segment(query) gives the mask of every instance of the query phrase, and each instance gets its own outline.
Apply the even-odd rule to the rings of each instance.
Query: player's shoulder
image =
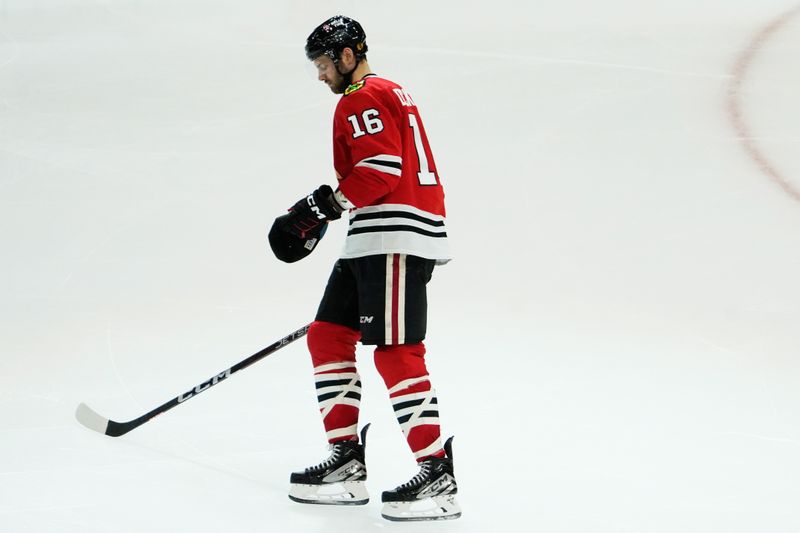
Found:
[[[350,85],[345,91],[343,97],[348,97],[359,93],[362,95],[375,95],[392,91],[400,86],[396,83],[392,81],[378,76],[374,74],[369,74],[360,80]]]
[[[339,102],[344,107],[357,106],[365,102],[385,101],[386,97],[394,94],[395,89],[400,89],[400,86],[395,82],[373,75],[368,76],[348,86]]]

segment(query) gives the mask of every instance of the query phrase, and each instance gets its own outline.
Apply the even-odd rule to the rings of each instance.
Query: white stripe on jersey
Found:
[[[380,205],[369,206],[355,209],[350,212],[350,220],[361,214],[369,214],[390,211],[397,211],[419,216],[437,222],[445,222],[445,216],[435,214],[406,204],[382,204]]]
[[[350,212],[350,225],[341,258],[354,258],[372,255],[398,253],[436,260],[438,265],[446,263],[451,259],[444,217],[418,208],[403,204],[384,204],[354,209]]]
[[[360,220],[351,222],[349,229],[377,226],[391,226],[400,225],[411,226],[431,232],[436,233],[446,233],[446,228],[443,226],[433,226],[429,223],[424,222],[403,217],[389,217],[391,218],[386,218],[367,220]]]

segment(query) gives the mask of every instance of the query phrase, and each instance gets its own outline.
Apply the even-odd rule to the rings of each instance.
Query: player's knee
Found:
[[[375,350],[374,359],[376,368],[386,385],[388,389],[403,381],[428,375],[424,357],[426,352],[423,342],[417,344],[389,345],[378,346]]]
[[[359,332],[342,325],[320,321],[315,321],[310,326],[307,335],[307,343],[314,367],[333,362],[355,361],[355,348],[360,336]]]

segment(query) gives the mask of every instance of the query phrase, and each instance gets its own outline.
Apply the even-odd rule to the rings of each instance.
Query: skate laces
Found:
[[[332,451],[331,455],[326,459],[319,464],[307,470],[312,471],[324,470],[328,468],[334,464],[338,461],[342,453],[342,446],[338,445],[340,443],[329,444],[329,447]]]
[[[431,471],[431,461],[425,461],[420,464],[420,472],[413,477],[412,479],[398,487],[397,490],[401,490],[413,487],[420,484],[428,478]]]

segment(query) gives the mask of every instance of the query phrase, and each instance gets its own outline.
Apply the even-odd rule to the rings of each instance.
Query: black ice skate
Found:
[[[365,457],[366,435],[369,423],[361,431],[361,442],[351,441],[340,441],[330,445],[332,452],[329,458],[318,465],[307,468],[302,472],[291,473],[289,498],[296,502],[312,504],[347,505],[364,505],[370,500],[365,486],[367,476]]]
[[[457,491],[457,485],[454,475],[452,456],[452,436],[444,444],[445,458],[431,457],[419,463],[420,472],[408,482],[390,491],[384,491],[382,495],[383,506],[382,515],[386,519],[395,521],[432,520],[454,519],[461,516],[461,510],[455,498]]]

